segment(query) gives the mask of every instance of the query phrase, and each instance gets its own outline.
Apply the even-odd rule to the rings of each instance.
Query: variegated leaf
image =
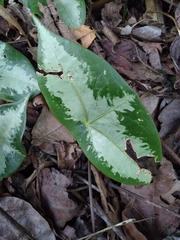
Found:
[[[4,178],[8,176],[16,170],[20,165],[22,161],[25,156],[25,150],[23,146],[22,147],[21,139],[24,131],[26,120],[26,108],[27,102],[29,98],[29,95],[28,95],[23,99],[18,102],[10,104],[1,105],[0,108],[0,163],[0,179]]]
[[[34,20],[38,28],[39,39],[38,56],[38,62],[39,68],[48,73],[44,75],[39,72],[37,75],[40,88],[45,97],[50,108],[56,117],[63,125],[69,129],[76,139],[87,157],[98,169],[111,178],[117,181],[129,184],[148,184],[151,180],[151,175],[149,171],[145,169],[140,169],[138,165],[126,153],[126,143],[129,139],[138,157],[145,156],[154,156],[157,161],[161,161],[161,145],[158,133],[152,120],[150,115],[140,101],[138,97],[130,88],[116,71],[106,62],[88,50],[73,42],[62,38],[47,30],[34,16]]]
[[[71,2],[70,2],[66,0],[54,0],[55,4],[56,2],[57,11],[62,19],[66,24],[68,27],[73,28],[78,28],[85,23],[86,13],[86,8],[84,0],[71,0]]]
[[[11,46],[3,42],[0,42],[0,99],[1,99],[13,102],[17,101],[28,95],[30,92],[31,98],[39,93],[39,89],[36,77],[36,74],[34,69],[29,60]]]

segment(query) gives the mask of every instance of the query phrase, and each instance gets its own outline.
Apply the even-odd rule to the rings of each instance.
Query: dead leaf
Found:
[[[178,201],[176,200],[180,198],[178,196],[176,199],[176,195],[177,197],[179,192],[180,194],[180,181],[179,181],[176,179],[173,183],[171,187],[169,187],[171,188],[167,190],[167,192],[161,195],[161,199],[166,203],[169,204],[173,204],[179,202],[179,199]]]
[[[153,68],[158,70],[162,69],[160,57],[159,52],[162,53],[162,50],[161,43],[150,43],[142,42],[138,41],[138,43],[148,55],[149,61],[151,65]]]
[[[8,215],[7,218],[6,218],[0,214],[1,223],[0,226],[0,236],[4,239],[9,239],[14,240],[21,239],[23,231],[22,233],[21,229],[22,227],[28,231],[31,236],[35,239],[44,240],[54,240],[56,239],[53,232],[50,227],[46,220],[27,202],[21,199],[14,197],[4,197],[0,199],[0,207],[10,216],[14,219],[14,221],[8,218]],[[20,228],[16,226],[20,225]]]
[[[161,239],[174,231],[180,223],[180,219],[176,217],[173,213],[166,211],[162,208],[165,208],[178,214],[179,207],[177,204],[167,205],[161,200],[160,196],[165,194],[169,188],[173,185],[176,178],[172,164],[164,158],[162,164],[159,168],[157,174],[154,178],[151,184],[147,186],[138,187],[123,185],[124,189],[128,190],[128,194],[124,191],[119,190],[123,201],[127,204],[131,201],[134,192],[136,194],[134,198],[134,203],[133,207],[130,212],[132,216],[136,219],[148,219],[139,225],[138,223],[138,228],[144,235],[150,239],[156,240],[157,239]],[[152,202],[152,205],[148,204],[146,201]],[[160,207],[153,206],[153,203],[159,206]],[[139,199],[137,195],[141,196]],[[132,195],[129,193],[132,192]]]
[[[180,4],[178,4],[175,11],[175,18],[177,22],[178,27],[180,28]]]
[[[1,5],[0,6],[0,16],[2,17],[7,21],[13,26],[18,29],[20,34],[25,36],[25,32],[24,31],[15,18]]]
[[[138,28],[134,28],[131,33],[133,37],[134,37],[141,40],[151,41],[155,41],[160,40],[160,39],[162,32],[161,28],[154,26],[145,26]]]
[[[74,169],[76,161],[81,156],[82,152],[82,151],[76,142],[72,143],[68,143],[63,141],[60,142],[55,144],[56,152],[57,152],[58,164],[58,169]]]
[[[161,112],[158,118],[158,119],[161,123],[161,128],[159,133],[162,139],[163,138],[168,138],[168,135],[173,134],[177,131],[178,131],[179,126],[180,114],[179,107],[180,109],[180,99],[174,99],[165,107],[164,108]]]
[[[32,139],[33,137],[32,143],[34,146],[38,146],[43,143],[46,142],[52,144],[53,144],[60,141],[73,142],[75,141],[74,137],[72,135],[69,131],[69,130],[64,127],[54,116],[49,109],[45,106],[44,106],[42,110],[41,114],[38,119],[32,131]]]
[[[96,30],[91,30],[89,26],[83,25],[81,26],[77,29],[72,28],[71,30],[74,35],[76,40],[80,40],[83,47],[88,48],[96,37]]]
[[[38,176],[38,181],[41,194],[40,198],[42,206],[46,212],[49,218],[55,223],[56,227],[64,227],[66,223],[66,222],[70,221],[74,216],[76,216],[79,210],[79,206],[73,200],[69,199],[66,189],[71,183],[71,180],[69,179],[58,171],[56,169],[52,168],[50,169],[46,168],[42,170]]]
[[[179,48],[180,50],[180,38],[178,35],[178,38],[177,36],[171,44],[170,49],[170,54],[175,66],[175,69],[178,74],[180,74],[180,66],[179,62],[180,54]]]
[[[160,98],[155,95],[151,94],[146,95],[148,96],[141,97],[141,101],[151,115],[152,116],[153,116],[155,112],[159,105]]]
[[[111,3],[105,4],[105,6],[101,11],[102,20],[109,25],[115,27],[120,23],[121,23],[122,19],[122,16],[120,15],[120,11],[122,8],[122,4],[120,4],[113,2],[109,2]]]
[[[105,36],[114,44],[118,43],[119,41],[120,43],[120,39],[119,38],[109,27],[102,23],[104,27],[103,27],[102,31]]]

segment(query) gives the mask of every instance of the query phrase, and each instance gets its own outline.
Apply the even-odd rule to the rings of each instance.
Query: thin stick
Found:
[[[87,238],[93,237],[99,234],[110,230],[116,227],[123,226],[129,223],[133,223],[137,221],[134,219],[129,219],[127,220],[126,220],[117,224],[110,226],[101,230],[86,236],[78,239],[79,240],[83,240]]]
[[[91,214],[92,230],[93,234],[95,231],[95,224],[94,215],[93,200],[92,192],[92,188],[91,184],[92,186],[91,171],[91,164],[89,160],[88,161],[88,178],[89,186],[88,184],[89,189],[89,193],[90,209]]]

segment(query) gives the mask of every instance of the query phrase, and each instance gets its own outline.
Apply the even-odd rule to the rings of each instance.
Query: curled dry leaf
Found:
[[[7,218],[0,216],[1,221],[0,228],[0,236],[4,239],[9,239],[13,240],[20,239],[21,235],[17,236],[18,232],[20,232],[19,228],[14,227],[20,224],[20,229],[22,227],[28,231],[31,236],[35,239],[42,240],[54,240],[56,239],[53,232],[50,227],[46,220],[27,202],[21,199],[14,197],[4,197],[0,199],[0,207],[18,223],[17,225],[11,221]]]
[[[82,151],[76,142],[72,143],[69,143],[62,141],[59,143],[55,144],[55,148],[57,152],[58,164],[58,169],[73,169],[78,158],[81,156],[82,152]]]
[[[76,40],[80,40],[83,47],[88,48],[96,37],[95,32],[96,34],[96,30],[91,30],[89,26],[83,25],[77,29],[72,28],[71,31],[72,31],[74,35]]]
[[[122,18],[120,14],[120,11],[122,7],[122,4],[120,4],[113,2],[109,2],[111,3],[106,4],[104,8],[102,9],[101,13],[103,21],[109,25],[115,27],[122,21]]]

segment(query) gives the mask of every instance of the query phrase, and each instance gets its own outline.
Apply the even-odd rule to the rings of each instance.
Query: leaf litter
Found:
[[[92,43],[89,48],[108,61],[125,79],[144,101],[146,106],[153,105],[149,110],[156,124],[162,139],[169,149],[163,147],[164,158],[162,163],[156,167],[157,172],[149,186],[136,187],[127,185],[111,184],[108,178],[99,173],[92,167],[93,178],[91,183],[87,181],[87,161],[84,155],[78,154],[79,149],[72,136],[60,125],[47,108],[40,109],[39,107],[31,105],[34,118],[30,120],[30,114],[26,116],[29,124],[24,135],[23,142],[29,151],[20,169],[10,177],[2,181],[0,185],[1,201],[1,208],[11,216],[11,208],[15,209],[12,216],[15,221],[22,226],[36,239],[59,239],[50,228],[45,218],[50,219],[54,230],[64,239],[70,238],[75,239],[91,234],[91,221],[95,221],[97,230],[104,229],[107,225],[111,225],[126,219],[133,218],[144,221],[137,224],[133,223],[117,228],[121,233],[114,231],[107,232],[111,239],[137,239],[172,239],[176,234],[179,224],[178,214],[179,210],[179,162],[173,160],[179,158],[179,86],[179,36],[173,32],[173,25],[165,14],[164,16],[170,30],[163,32],[161,27],[154,20],[145,18],[144,22],[138,23],[142,14],[147,6],[138,1],[133,6],[129,0],[127,5],[112,2],[105,4],[100,1],[94,2],[89,1],[92,16],[95,20],[87,19],[88,26],[97,31],[97,36]],[[5,19],[1,18],[0,30],[4,37],[12,41],[12,45],[22,52],[28,55],[27,50],[29,43],[21,37],[19,42],[15,44],[14,39],[20,36],[19,31],[8,22],[2,23]],[[27,15],[17,14],[19,6],[14,5],[10,12],[23,22],[23,30],[29,32],[32,26]],[[168,1],[162,1],[162,7],[159,11],[168,11],[178,21],[179,5],[173,3],[169,5]],[[89,194],[87,189],[88,185],[92,185],[95,211],[95,220],[90,219],[90,209],[88,201]],[[11,230],[13,225],[12,220],[1,225],[1,237],[13,239],[13,232],[7,231],[7,224]],[[60,164],[67,160],[67,156],[76,154],[73,164]],[[78,148],[75,152],[70,151],[70,155],[66,154],[69,147],[69,143],[74,149]],[[19,226],[15,225],[15,230],[25,233],[27,232]],[[127,35],[122,34],[127,24],[130,30]],[[96,239],[107,239],[107,234],[101,234]],[[32,45],[36,46],[35,35],[29,33],[33,38]],[[50,167],[43,163],[49,160],[54,165]],[[24,189],[22,185],[26,179],[30,180]],[[101,206],[102,211],[98,213],[97,200]],[[67,38],[73,38],[67,27]],[[42,228],[36,227],[35,218]],[[22,217],[22,221],[17,220],[19,213]],[[37,173],[34,179],[31,174],[35,171]],[[41,212],[42,218],[33,208]],[[6,222],[10,218],[2,216]],[[40,233],[40,237],[36,234],[37,228]],[[26,50],[22,42],[26,41]],[[29,214],[23,213],[24,208]],[[101,30],[106,26],[106,32]],[[33,207],[27,204],[29,200]],[[118,188],[118,193],[115,189],[114,185]],[[133,22],[129,21],[133,16]],[[3,197],[8,193],[9,197]],[[28,229],[32,226],[32,232]],[[31,144],[36,145],[33,149]],[[112,39],[113,34],[116,40]],[[37,116],[40,115],[36,123]],[[56,32],[62,32],[56,29]],[[44,228],[44,232],[40,232]]]

